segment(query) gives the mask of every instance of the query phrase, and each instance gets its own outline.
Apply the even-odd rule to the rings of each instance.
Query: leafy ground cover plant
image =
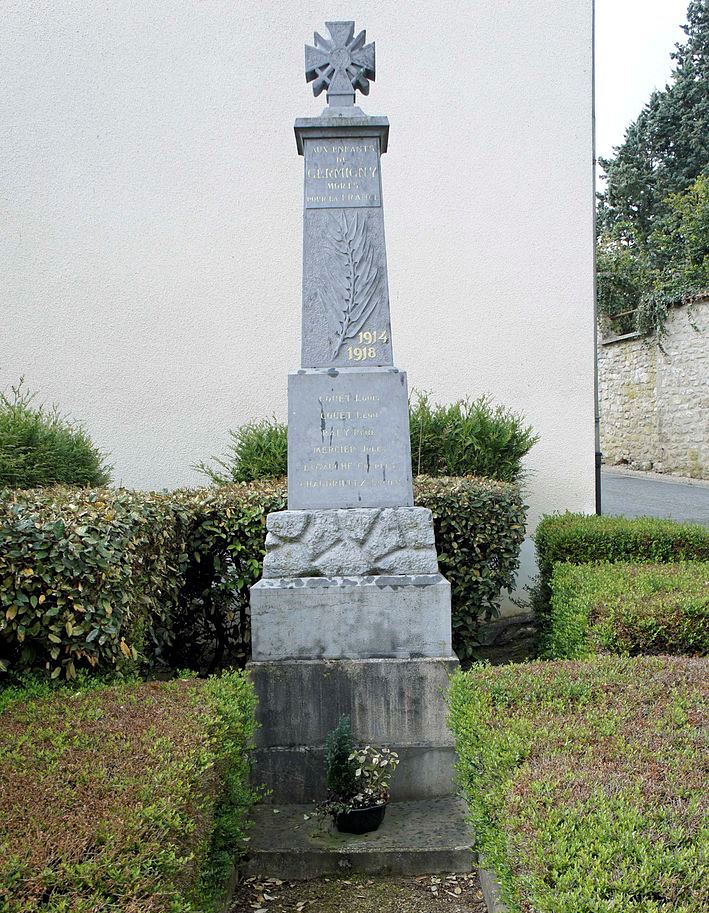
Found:
[[[657,563],[697,560],[709,561],[709,529],[701,525],[654,518],[630,518],[567,513],[542,516],[534,534],[539,570],[539,576],[531,596],[531,603],[543,631],[548,627],[551,595],[551,579],[555,564],[561,562],[576,564],[607,561],[612,562]]]
[[[106,457],[93,443],[83,427],[61,415],[55,407],[51,409],[35,405],[35,395],[28,392],[21,383],[8,395],[0,392],[0,488],[33,488],[55,484],[95,487],[105,485],[110,481],[110,467],[105,463]]]
[[[249,755],[254,727],[254,695],[245,674],[234,672],[208,681],[190,680],[51,688],[46,681],[0,693],[0,908],[8,913],[113,911],[129,913],[208,913],[217,907],[231,861],[244,846],[247,810],[254,798],[249,782]]]
[[[71,679],[79,669],[110,670],[147,667],[191,668],[204,674],[229,665],[244,665],[250,652],[249,587],[261,577],[267,513],[286,508],[287,492],[284,480],[157,493],[102,489],[84,491],[59,489],[7,493],[0,501],[0,671],[32,669]],[[417,478],[415,486],[416,503],[432,509],[441,570],[452,583],[454,643],[462,658],[473,656],[480,622],[495,613],[501,588],[511,586],[518,566],[520,545],[524,537],[525,509],[518,486],[484,479]]]
[[[709,561],[659,565],[611,564],[606,563],[585,565],[557,564],[553,572],[550,624],[543,652],[546,657],[578,659],[597,653],[707,655],[709,651]]]
[[[707,841],[706,746],[706,711],[709,694],[708,660],[682,657],[626,657],[606,656],[584,662],[558,661],[494,667],[477,666],[454,677],[450,694],[451,722],[457,743],[459,770],[482,863],[496,873],[511,913],[698,913],[707,909],[709,894],[703,857]]]
[[[411,447],[413,475],[442,476],[480,476],[507,482],[516,482],[523,476],[522,459],[539,439],[521,415],[501,405],[494,406],[487,395],[474,400],[464,399],[448,405],[434,404],[428,394],[416,394],[409,405]],[[232,440],[226,456],[214,458],[214,464],[200,463],[196,468],[217,484],[279,478],[287,475],[287,426],[274,418],[246,424],[230,434]]]

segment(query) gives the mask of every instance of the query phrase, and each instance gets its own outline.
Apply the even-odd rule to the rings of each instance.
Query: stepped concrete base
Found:
[[[398,752],[402,761],[391,784],[393,799],[420,799],[452,795],[454,791],[454,743],[446,722],[445,695],[451,674],[458,666],[458,659],[440,658],[254,662],[248,665],[258,698],[257,717],[255,783],[271,789],[270,801],[292,803],[318,801],[325,797],[324,747],[326,738],[344,713],[349,715],[356,743],[387,745]]]
[[[378,831],[363,835],[339,834],[329,820],[313,815],[313,805],[257,806],[254,811],[254,823],[250,835],[249,856],[242,870],[244,874],[293,880],[303,880],[329,874],[351,872],[374,874],[413,875],[443,872],[469,872],[473,866],[473,842],[465,820],[466,806],[460,798],[450,798],[411,802],[392,802]]]
[[[250,588],[250,600],[252,627],[252,656],[254,660],[365,658],[380,657],[451,657],[450,586],[446,578],[436,574],[329,577],[294,577],[262,579]]]
[[[265,801],[271,804],[286,803],[304,803],[324,798],[326,794],[324,747],[314,748],[299,746],[294,748],[282,747],[257,749],[254,754],[255,770],[253,777],[254,785],[265,786],[271,790]],[[392,781],[391,790],[392,800],[396,801],[441,798],[452,795],[456,790],[455,771],[456,754],[453,747],[426,744],[401,746],[397,743],[385,742],[397,752],[401,762]]]

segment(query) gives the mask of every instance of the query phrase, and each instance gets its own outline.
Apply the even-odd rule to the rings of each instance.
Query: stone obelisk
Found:
[[[272,802],[302,803],[324,798],[324,742],[327,734],[347,712],[357,741],[390,745],[402,758],[393,789],[393,799],[419,799],[449,795],[453,789],[453,746],[446,724],[443,693],[457,661],[451,647],[450,586],[438,571],[431,511],[413,506],[406,374],[394,367],[383,215],[380,161],[387,148],[389,125],[385,117],[368,117],[355,104],[356,89],[367,95],[375,73],[375,49],[351,22],[330,22],[327,38],[315,33],[314,46],[305,46],[306,77],[316,96],[326,91],[328,105],[319,117],[298,119],[294,125],[298,151],[304,158],[302,365],[288,377],[288,510],[268,515],[263,578],[251,589],[252,647],[251,671],[260,701],[256,778],[272,789]]]

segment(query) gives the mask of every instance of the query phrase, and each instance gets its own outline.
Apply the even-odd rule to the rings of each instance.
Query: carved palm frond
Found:
[[[335,339],[333,357],[337,357],[345,341],[354,337],[367,323],[378,303],[379,279],[379,270],[374,261],[374,249],[368,234],[366,217],[361,217],[356,211],[349,219],[345,211],[340,211],[339,217],[333,216],[328,225],[327,234],[330,249],[334,254],[331,266],[326,267],[327,274],[319,291],[319,296],[329,315],[335,329]]]

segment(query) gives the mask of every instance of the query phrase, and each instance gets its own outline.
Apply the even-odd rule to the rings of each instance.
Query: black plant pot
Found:
[[[355,834],[363,834],[376,830],[383,821],[386,810],[386,804],[360,808],[337,814],[335,824],[338,831]]]

